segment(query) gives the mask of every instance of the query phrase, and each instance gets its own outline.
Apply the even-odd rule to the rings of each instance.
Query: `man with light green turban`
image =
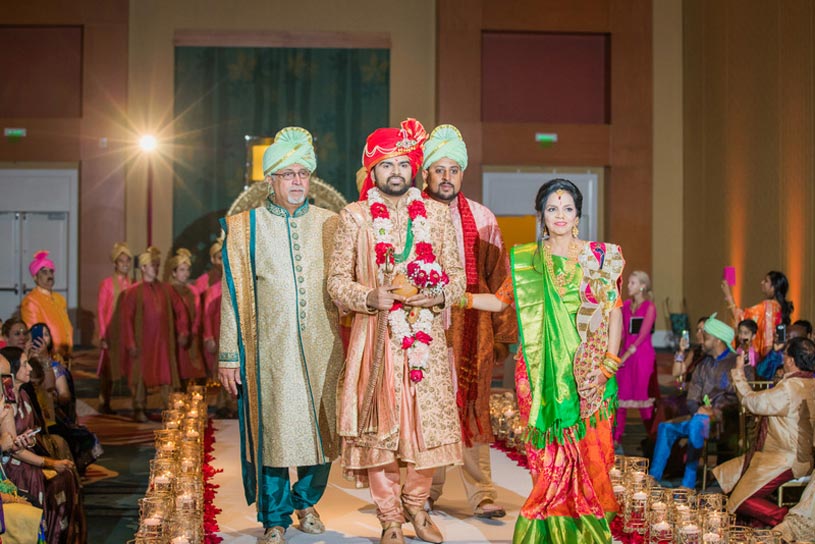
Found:
[[[475,516],[485,518],[496,518],[505,516],[505,509],[497,503],[497,491],[491,477],[490,445],[494,440],[490,422],[489,401],[493,366],[503,363],[508,354],[508,345],[517,342],[517,322],[513,306],[497,314],[456,307],[446,311],[446,335],[453,359],[458,412],[464,446],[461,476],[470,506]],[[461,263],[466,273],[468,293],[494,293],[509,275],[509,262],[499,226],[493,213],[486,207],[465,197],[461,190],[464,172],[468,164],[467,148],[459,131],[453,125],[442,125],[433,130],[424,146],[423,176],[428,197],[448,206],[456,233]],[[446,466],[435,471],[428,501],[429,510],[440,497],[446,476]]]
[[[702,350],[706,356],[699,362],[693,371],[687,394],[687,405],[689,416],[673,419],[659,424],[654,452],[649,472],[657,481],[661,480],[673,445],[677,440],[684,437],[688,438],[686,464],[681,486],[693,489],[696,483],[698,463],[705,440],[708,438],[711,418],[723,423],[724,429],[718,439],[720,443],[727,444],[726,431],[736,432],[739,403],[730,372],[737,365],[737,355],[730,348],[735,336],[734,329],[717,318],[715,312],[704,322]],[[755,375],[753,366],[745,369],[748,380],[753,380]]]
[[[337,226],[337,214],[308,203],[309,180],[317,164],[311,134],[301,127],[283,128],[263,155],[263,169],[271,194],[263,206],[220,220],[224,232],[219,377],[227,392],[238,399],[244,493],[249,504],[257,503],[258,519],[267,530],[258,543],[282,543],[294,510],[298,513],[300,530],[314,535],[326,530],[314,507],[326,488],[331,461],[339,454],[335,412],[336,385],[342,362],[342,348],[338,332],[338,313],[326,290],[327,260]],[[298,481],[292,486],[289,481],[289,467],[297,467]]]

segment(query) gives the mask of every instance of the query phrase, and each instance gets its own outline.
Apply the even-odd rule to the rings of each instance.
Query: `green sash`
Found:
[[[574,355],[581,341],[575,322],[575,318],[561,298],[547,272],[537,245],[530,243],[513,247],[511,254],[511,263],[514,292],[520,337],[532,395],[532,401],[527,432],[527,440],[539,449],[555,440],[562,444],[565,429],[575,427],[573,436],[577,441],[585,436],[585,424],[580,417],[580,401],[573,372]],[[572,282],[565,296],[566,300],[579,306],[578,282]],[[556,258],[552,260],[555,266],[562,266],[562,261]]]

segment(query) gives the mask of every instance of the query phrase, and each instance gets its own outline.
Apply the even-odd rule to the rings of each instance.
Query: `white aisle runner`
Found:
[[[517,466],[502,453],[491,449],[493,478],[498,488],[498,502],[507,509],[507,516],[498,520],[482,520],[471,517],[464,493],[458,468],[450,469],[445,486],[444,494],[436,505],[433,518],[445,536],[447,544],[464,544],[485,543],[510,544],[518,512],[525,498],[531,492],[531,480],[526,470]],[[342,478],[339,463],[335,461],[326,491],[317,508],[327,528],[323,535],[308,535],[296,529],[296,520],[286,533],[287,542],[293,544],[378,544],[381,530],[367,489],[356,489]],[[212,481],[220,486],[214,503],[224,511],[217,517],[224,543],[232,544],[254,544],[263,531],[256,519],[255,505],[247,506],[244,498],[239,458],[238,420],[215,420],[214,467],[224,469]],[[408,523],[403,526],[407,542],[418,543],[423,541],[413,538],[413,527]]]

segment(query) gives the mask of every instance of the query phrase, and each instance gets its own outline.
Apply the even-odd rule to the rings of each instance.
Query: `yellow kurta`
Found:
[[[329,462],[338,455],[335,409],[335,388],[342,361],[342,346],[339,338],[337,309],[329,297],[325,285],[328,254],[333,242],[337,218],[333,212],[305,204],[291,216],[286,210],[269,202],[267,206],[226,218],[227,232],[225,250],[219,367],[242,368],[243,389],[240,397],[245,405],[244,460],[257,467],[307,466]],[[254,239],[250,241],[251,217],[255,220]],[[262,459],[257,463],[257,448],[251,444],[260,444]],[[244,348],[242,361],[239,340]]]
[[[815,379],[795,377],[783,379],[772,388],[762,391],[753,391],[746,379],[743,369],[732,369],[731,374],[734,385],[743,406],[754,414],[768,417],[768,433],[763,448],[754,454],[746,471],[742,474],[744,456],[732,459],[714,468],[713,472],[723,491],[728,493],[732,490],[727,505],[728,511],[732,513],[748,498],[772,480],[787,470],[791,470],[796,479],[812,471],[813,428],[808,402],[815,397]]]
[[[344,371],[338,388],[339,434],[343,437],[342,458],[344,469],[359,470],[387,464],[397,459],[415,464],[417,469],[422,469],[461,463],[461,434],[453,388],[442,315],[435,315],[430,334],[432,338],[428,368],[422,381],[415,385],[406,378],[406,355],[398,340],[391,335],[389,347],[393,363],[392,395],[398,420],[396,428],[385,430],[378,436],[362,433],[359,426],[360,409],[359,390],[364,351],[374,344],[372,333],[377,314],[368,311],[366,304],[367,293],[378,284],[377,273],[372,267],[373,240],[371,215],[367,202],[352,203],[342,211],[328,278],[328,289],[333,299],[342,307],[354,312],[354,324]],[[447,207],[433,201],[425,200],[432,244],[435,255],[450,281],[443,290],[447,307],[460,299],[465,289],[465,278],[458,252],[456,235]],[[406,241],[408,220],[407,195],[396,203],[386,200],[393,225],[392,238],[397,255],[403,251]],[[412,251],[403,264],[396,266],[396,273],[404,272],[404,266],[416,257]],[[410,414],[406,414],[405,399],[409,397],[415,405]],[[406,422],[415,428],[404,428]]]
[[[73,329],[67,313],[67,304],[64,297],[60,294],[37,287],[23,298],[21,305],[21,318],[29,328],[39,322],[47,324],[50,330],[55,350],[63,356],[69,355],[72,351],[73,343]]]

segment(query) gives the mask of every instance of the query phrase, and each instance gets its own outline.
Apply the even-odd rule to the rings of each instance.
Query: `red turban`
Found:
[[[425,130],[420,122],[412,118],[408,118],[400,124],[400,128],[381,128],[376,130],[368,136],[362,158],[363,165],[367,173],[360,191],[360,200],[367,200],[368,191],[375,186],[370,173],[377,164],[385,159],[400,156],[406,156],[410,159],[412,173],[411,177],[415,176],[423,160],[423,144],[427,137]]]

